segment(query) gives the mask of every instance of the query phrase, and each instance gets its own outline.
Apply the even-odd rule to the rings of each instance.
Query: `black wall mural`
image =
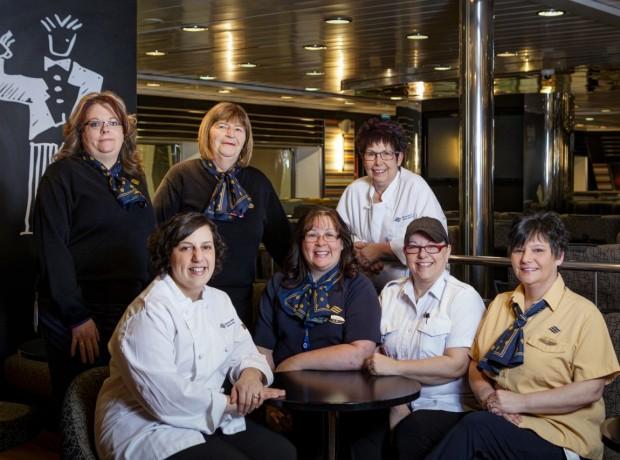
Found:
[[[113,90],[124,99],[130,112],[136,112],[136,0],[109,0],[105,2],[84,2],[80,0],[58,0],[51,2],[36,0],[0,0],[0,82],[0,220],[0,278],[4,285],[0,291],[0,359],[31,334],[36,264],[32,243],[32,213],[38,182],[62,141],[62,127],[80,97],[92,91]]]

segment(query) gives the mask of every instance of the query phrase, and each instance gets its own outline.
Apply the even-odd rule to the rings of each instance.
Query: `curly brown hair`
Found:
[[[73,111],[69,119],[63,127],[64,141],[58,153],[54,156],[54,160],[64,159],[83,152],[82,134],[88,110],[95,104],[109,107],[113,111],[117,118],[122,124],[124,139],[119,155],[123,171],[133,177],[139,177],[144,175],[141,158],[136,148],[137,121],[135,116],[128,114],[123,100],[117,95],[110,91],[90,93],[82,97]]]
[[[343,247],[338,264],[341,273],[348,278],[354,278],[358,272],[358,265],[354,256],[353,240],[351,232],[347,225],[342,219],[335,209],[319,206],[314,206],[300,219],[297,225],[290,250],[287,258],[284,264],[283,271],[285,276],[282,282],[285,288],[293,288],[300,285],[305,279],[310,270],[307,262],[303,256],[301,248],[306,234],[312,227],[315,220],[322,217],[328,218],[332,223],[342,242]]]
[[[214,158],[210,148],[210,142],[209,135],[211,127],[216,123],[222,121],[227,122],[233,120],[237,121],[243,125],[246,135],[246,139],[237,161],[238,166],[245,167],[249,165],[252,156],[253,148],[253,138],[251,125],[249,117],[244,109],[240,105],[229,102],[221,102],[212,107],[205,115],[200,125],[198,138],[199,150],[202,158],[206,160]]]
[[[198,212],[185,212],[176,215],[158,227],[149,237],[147,242],[152,267],[156,275],[162,275],[169,274],[171,270],[170,261],[173,250],[179,243],[203,226],[208,226],[212,232],[215,251],[215,267],[212,276],[220,272],[222,266],[226,248],[225,244],[218,232],[215,224],[203,214]]]
[[[356,146],[358,154],[363,157],[364,153],[368,147],[374,144],[381,143],[392,148],[396,152],[400,154],[406,152],[408,144],[408,139],[401,125],[397,122],[389,120],[383,120],[375,117],[368,120],[359,128],[356,137]]]

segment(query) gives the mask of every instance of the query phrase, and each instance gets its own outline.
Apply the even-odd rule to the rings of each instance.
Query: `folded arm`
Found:
[[[280,372],[296,370],[354,370],[361,369],[366,358],[372,354],[375,347],[375,343],[368,340],[358,340],[350,343],[334,345],[315,350],[299,353],[288,358],[280,363],[276,368],[276,372]]]

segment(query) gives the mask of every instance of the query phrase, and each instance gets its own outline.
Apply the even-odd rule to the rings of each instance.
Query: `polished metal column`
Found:
[[[493,62],[494,58],[493,29],[493,0],[460,0],[460,140],[461,144],[460,191],[460,213],[464,255],[488,255],[492,240],[493,211],[492,200],[493,152]],[[487,271],[484,267],[473,266],[469,274],[469,281],[485,298],[488,292]]]
[[[542,206],[549,209],[556,210],[563,208],[564,198],[572,189],[572,170],[569,160],[569,138],[573,120],[573,98],[569,93],[561,92],[551,92],[543,95],[544,123],[544,136],[542,157],[544,161],[544,170],[542,188]]]

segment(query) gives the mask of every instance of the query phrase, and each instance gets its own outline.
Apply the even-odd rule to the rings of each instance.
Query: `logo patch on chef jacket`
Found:
[[[232,318],[226,322],[220,323],[220,328],[227,328],[235,324],[235,320],[236,319]]]
[[[415,217],[415,213],[411,213],[403,216],[397,217],[394,218],[394,222],[398,222],[405,221],[411,219]]]

